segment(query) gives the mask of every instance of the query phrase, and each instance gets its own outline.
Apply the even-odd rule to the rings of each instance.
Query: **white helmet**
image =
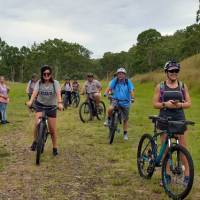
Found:
[[[127,73],[125,69],[126,68],[119,68],[116,73],[120,73],[121,72],[125,74]]]

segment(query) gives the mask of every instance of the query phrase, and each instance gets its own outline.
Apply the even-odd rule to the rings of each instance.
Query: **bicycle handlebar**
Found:
[[[172,120],[172,119],[171,117],[165,118],[157,116],[149,116],[149,120],[150,118],[154,124],[156,121],[163,123],[165,123],[170,124],[168,123],[172,124],[172,122],[175,126],[176,124],[179,125],[183,124],[188,125],[194,125],[195,123],[195,122],[187,120],[183,120],[179,121]]]

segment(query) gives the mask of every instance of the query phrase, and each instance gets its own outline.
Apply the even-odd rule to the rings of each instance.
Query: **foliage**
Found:
[[[153,71],[162,68],[165,62],[171,59],[175,59],[179,61],[192,55],[200,53],[200,24],[194,24],[183,29],[176,31],[173,35],[167,36],[169,35],[162,36],[156,29],[148,29],[139,34],[137,38],[137,44],[134,44],[127,52],[123,51],[119,53],[105,52],[102,58],[98,59],[91,59],[90,57],[92,53],[80,44],[67,42],[61,39],[46,40],[39,44],[35,43],[29,48],[23,45],[21,48],[10,46],[0,38],[0,73],[6,76],[10,80],[23,82],[28,80],[33,72],[38,73],[40,68],[44,64],[48,64],[53,67],[54,73],[56,79],[62,79],[66,74],[72,78],[84,79],[87,72],[91,71],[99,78],[111,78],[118,67],[124,67],[127,69],[129,76]]]

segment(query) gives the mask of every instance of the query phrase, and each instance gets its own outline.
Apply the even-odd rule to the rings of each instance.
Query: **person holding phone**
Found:
[[[184,108],[185,110],[191,106],[191,99],[186,84],[178,80],[178,76],[180,69],[180,64],[173,60],[168,62],[167,62],[164,67],[165,74],[167,79],[156,86],[154,95],[153,100],[153,104],[154,108],[159,109],[160,109],[160,111],[159,116],[165,118],[170,118],[170,120],[179,121],[185,120]],[[185,125],[185,131],[175,136],[178,138],[179,142],[182,146],[186,147],[186,143],[185,134],[187,128]],[[186,168],[185,173],[184,184],[187,184],[189,177],[187,173],[189,174],[188,170],[188,166],[186,162],[185,166]],[[158,123],[158,128],[163,131],[167,130],[166,124]],[[167,134],[165,134],[161,136],[161,142],[165,141],[166,135]]]

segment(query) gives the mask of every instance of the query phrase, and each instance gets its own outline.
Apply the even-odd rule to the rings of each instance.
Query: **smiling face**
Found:
[[[51,77],[51,73],[48,69],[43,72],[43,77],[45,81],[49,81]]]
[[[168,69],[166,73],[168,78],[168,79],[172,81],[172,82],[176,81],[178,77],[179,69],[169,69],[169,71]]]
[[[120,80],[124,80],[126,76],[126,74],[122,72],[118,72],[117,74],[117,78]]]

